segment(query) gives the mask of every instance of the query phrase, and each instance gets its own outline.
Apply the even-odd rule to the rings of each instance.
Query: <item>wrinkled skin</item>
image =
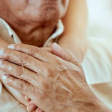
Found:
[[[6,6],[9,11],[13,13],[10,13],[15,16],[18,19],[23,20],[27,22],[32,22],[34,21],[39,22],[48,21],[50,20],[62,18],[63,15],[64,17],[65,12],[66,12],[69,0],[18,0],[20,1],[16,0],[1,0]],[[27,21],[26,19],[27,17]]]
[[[17,34],[22,42],[26,44],[34,45],[39,47],[40,46],[42,47],[51,34],[53,33],[56,27],[57,23],[58,20],[62,18],[65,14],[66,13],[69,1],[70,0],[0,0],[0,17],[4,19],[13,29]],[[18,93],[18,94],[13,91],[7,86],[8,91],[19,101],[23,104],[26,105],[27,105],[27,101],[26,103],[24,99],[24,95]],[[5,72],[0,71],[1,74],[5,74]]]
[[[74,112],[83,108],[84,110],[84,105],[88,105],[88,104],[92,106],[96,104],[96,98],[90,89],[86,82],[82,68],[78,61],[72,55],[72,54],[67,51],[65,51],[60,48],[57,49],[57,53],[60,49],[62,54],[60,58],[52,54],[48,52],[33,46],[26,45],[20,44],[16,44],[18,45],[13,45],[9,47],[12,49],[5,49],[4,48],[3,53],[0,57],[1,58],[3,59],[1,64],[0,67],[1,70],[6,72],[8,74],[12,74],[10,75],[4,75],[2,78],[4,82],[5,83],[10,86],[32,99],[33,103],[37,105],[43,110],[46,112]],[[57,55],[60,56],[60,54]]]
[[[47,39],[49,38],[54,31],[56,27],[58,20],[62,18],[65,14],[66,13],[69,2],[69,0],[0,0],[0,17],[4,19],[14,30],[17,34],[22,42],[26,44],[34,45],[40,47],[42,47]]]

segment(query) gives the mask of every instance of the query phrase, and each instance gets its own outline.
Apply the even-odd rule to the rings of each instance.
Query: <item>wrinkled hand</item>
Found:
[[[92,104],[91,96],[94,100],[94,96],[92,92],[88,86],[84,77],[84,74],[81,66],[78,62],[72,55],[72,54],[67,51],[65,51],[55,44],[54,43],[54,48],[57,52],[60,57],[60,58],[48,52],[43,50],[36,47],[31,46],[22,44],[16,44],[18,45],[13,45],[9,47],[12,49],[5,49],[1,52],[0,58],[2,58],[1,62],[0,69],[6,72],[9,75],[4,75],[2,78],[4,82],[5,83],[10,86],[14,88],[20,92],[31,98],[34,104],[38,105],[38,107],[39,107],[46,112],[74,112],[82,106],[84,102],[86,104],[91,102]]]

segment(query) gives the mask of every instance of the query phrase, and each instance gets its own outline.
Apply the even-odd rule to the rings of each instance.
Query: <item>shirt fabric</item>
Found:
[[[82,64],[86,77],[87,82],[97,97],[104,102],[105,105],[111,108],[112,108],[112,72],[111,68],[112,66],[111,62],[112,58],[112,54],[111,50],[112,46],[112,41],[110,40],[91,39],[89,43],[91,43],[90,44],[83,62]],[[0,80],[0,112],[27,112],[26,107],[19,103],[10,93],[7,88],[6,89]],[[11,44],[16,43],[21,43],[21,41],[17,35],[7,23],[2,19],[0,19],[0,36],[5,40]],[[63,33],[64,29],[64,28],[60,20],[59,20],[56,31],[49,38],[46,42],[44,46],[46,47],[51,46],[52,43],[57,41],[58,37]],[[14,89],[13,91],[16,93]]]
[[[107,106],[112,109],[112,39],[105,39],[91,38],[89,42],[89,47],[88,49],[82,65],[85,73],[86,79],[88,84],[91,88],[97,97]]]

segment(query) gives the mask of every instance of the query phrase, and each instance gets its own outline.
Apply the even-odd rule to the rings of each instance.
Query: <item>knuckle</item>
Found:
[[[11,54],[10,56],[11,52],[11,51],[7,49],[4,49],[4,55],[3,55],[5,59],[10,60],[12,56]]]
[[[29,53],[30,55],[34,55],[40,50],[38,49],[40,48],[36,47],[33,46],[29,48]]]
[[[15,83],[15,88],[16,86],[18,90],[23,91],[27,91],[28,88],[26,87],[28,87],[27,82],[19,80],[18,79]]]
[[[29,55],[25,54],[23,56],[23,60],[28,60],[29,59]],[[22,55],[21,54],[21,56],[22,56]]]
[[[20,89],[18,90],[23,91],[25,88],[23,83],[19,82],[16,84],[17,89]]]
[[[16,71],[14,71],[17,76],[22,77],[24,73],[24,67],[23,66],[19,66],[14,70]]]
[[[30,59],[30,56],[26,54],[23,55],[22,53],[20,56],[20,63],[23,65],[27,65]]]

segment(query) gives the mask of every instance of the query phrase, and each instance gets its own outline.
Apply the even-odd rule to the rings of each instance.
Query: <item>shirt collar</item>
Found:
[[[55,32],[49,37],[44,46],[45,47],[51,46],[51,44],[52,44],[55,39],[55,42],[62,33],[63,33],[64,29],[64,27],[61,20],[59,20],[57,24]],[[9,25],[6,21],[1,18],[0,19],[0,23],[2,23],[2,24],[5,28],[3,29],[8,31],[8,32],[9,37],[7,38],[13,38],[14,43],[22,43],[20,39],[16,33],[14,31]]]
[[[14,31],[9,25],[6,21],[1,18],[0,17],[0,22],[3,24],[4,28],[4,30],[7,30],[8,32],[9,37],[12,38],[13,38],[14,42],[17,43],[21,43],[21,41],[17,35]]]
[[[59,36],[64,32],[64,27],[61,20],[59,20],[57,24],[55,32],[49,37],[44,46],[48,47],[52,45],[51,44],[53,43],[54,40],[56,42],[57,41]]]

